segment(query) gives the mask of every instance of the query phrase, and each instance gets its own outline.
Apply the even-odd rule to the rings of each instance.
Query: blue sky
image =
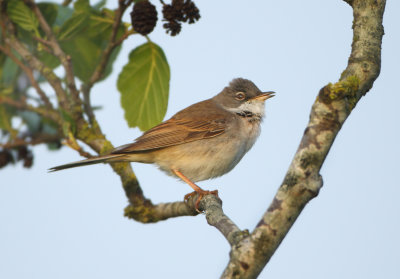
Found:
[[[259,140],[234,170],[220,178],[199,183],[205,189],[218,189],[226,212],[242,229],[254,227],[268,206],[281,182],[298,145],[307,122],[311,106],[320,88],[328,83],[337,81],[346,66],[352,38],[352,9],[343,1],[196,1],[202,16],[197,24],[184,26],[181,34],[173,39],[165,34],[160,21],[150,38],[164,49],[171,68],[170,100],[166,119],[189,104],[214,96],[234,77],[253,79],[260,89],[277,91],[276,97],[266,102],[266,117]],[[59,152],[48,152],[44,146],[34,149],[35,165],[29,171],[19,166],[2,169],[0,175],[0,278],[218,278],[228,261],[229,244],[216,229],[207,225],[204,216],[176,218],[155,224],[144,225],[124,218],[123,209],[127,203],[118,178],[107,165],[97,165],[55,173],[46,173],[49,167],[80,159],[75,151],[64,148]],[[399,1],[388,1],[384,18],[385,33],[382,49],[382,71],[372,90],[361,100],[341,130],[321,171],[325,183],[318,197],[309,203],[259,278],[399,278],[400,224],[400,183],[398,179],[400,148],[398,83],[400,7]],[[127,128],[116,87],[117,75],[124,65],[131,50],[146,40],[134,35],[124,45],[110,78],[93,88],[93,104],[104,106],[96,115],[107,136],[116,146],[128,143],[141,134],[139,130]],[[191,190],[188,186],[166,175],[150,165],[132,164],[145,193],[154,203],[180,200]]]

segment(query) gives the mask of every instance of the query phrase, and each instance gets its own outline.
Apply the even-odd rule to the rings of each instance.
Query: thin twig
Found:
[[[0,104],[6,104],[18,109],[31,111],[34,112],[59,124],[61,123],[61,120],[58,113],[55,112],[55,111],[44,108],[41,108],[35,107],[29,104],[22,100],[18,100],[18,101],[8,97],[4,96],[0,96]]]
[[[100,80],[103,74],[112,52],[123,40],[133,33],[125,33],[116,43],[116,38],[123,14],[127,7],[131,4],[132,0],[127,2],[123,1],[119,1],[119,5],[117,10],[115,12],[115,16],[114,21],[112,27],[111,37],[108,44],[102,53],[100,61],[89,80],[89,81],[81,86],[81,90],[83,94],[84,100],[85,113],[87,114],[90,122],[93,123],[95,118],[91,105],[90,96],[90,91],[94,84]]]
[[[32,85],[36,90],[40,98],[48,109],[54,110],[53,106],[48,98],[46,94],[40,87],[33,75],[32,69],[28,67],[19,60],[12,52],[9,48],[4,46],[0,45],[0,50],[13,60],[25,73],[30,81]]]
[[[31,68],[37,69],[46,79],[55,91],[58,98],[59,103],[60,107],[69,112],[70,105],[67,99],[67,97],[62,85],[61,81],[55,74],[51,69],[46,66],[34,55],[20,42],[16,39],[14,35],[12,35],[4,38],[5,43],[13,48],[18,54],[22,56],[25,61],[29,64]]]
[[[51,47],[51,43],[47,40],[42,38],[36,37],[38,36],[33,36],[33,39],[39,42],[40,43],[41,43],[42,48],[48,53],[52,54],[53,55],[54,55],[53,51],[48,47]]]
[[[35,14],[38,19],[39,23],[49,40],[49,44],[53,48],[54,55],[58,57],[65,70],[67,87],[71,93],[72,98],[75,104],[73,109],[79,108],[81,104],[81,100],[79,97],[79,92],[76,87],[75,81],[75,77],[72,66],[71,57],[65,54],[61,48],[51,28],[42,14],[40,10],[36,4],[33,0],[24,0],[25,4],[30,7]]]
[[[126,39],[131,35],[136,34],[138,33],[133,29],[131,29],[126,32],[117,40],[112,44],[112,48],[114,48],[118,46]]]
[[[41,133],[39,134],[35,134],[31,136],[26,136],[23,138],[17,138],[8,143],[0,144],[0,148],[8,149],[13,148],[30,145],[34,145],[52,143],[60,140],[61,136],[60,135],[52,134]]]
[[[88,152],[84,151],[84,150],[76,141],[73,137],[71,137],[66,139],[62,142],[62,143],[67,146],[71,148],[72,149],[76,150],[82,157],[91,158],[95,156],[93,155]]]
[[[4,33],[3,39],[5,43],[9,46],[15,51],[29,64],[30,68],[38,70],[46,79],[53,88],[57,96],[59,105],[61,108],[67,111],[70,111],[70,105],[67,98],[67,95],[62,85],[61,81],[55,74],[52,70],[45,65],[18,40],[15,35],[15,28],[12,22],[3,14],[2,16],[3,18],[2,25],[7,26],[8,34]]]

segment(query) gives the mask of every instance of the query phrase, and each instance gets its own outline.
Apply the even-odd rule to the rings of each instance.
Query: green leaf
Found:
[[[89,0],[77,0],[74,4],[74,9],[79,12],[81,12],[79,11],[89,12],[91,8],[90,5]]]
[[[29,111],[21,111],[17,114],[21,117],[31,133],[34,134],[40,131],[42,119],[41,118],[37,113]]]
[[[68,40],[72,39],[79,34],[82,33],[85,28],[87,28],[88,24],[89,24],[90,14],[85,12],[77,12],[79,13],[74,13],[71,18],[70,18],[61,26],[58,38],[60,40]]]
[[[14,85],[19,74],[19,67],[11,58],[7,57],[6,58],[2,66],[2,74],[1,79],[2,83],[1,86],[3,87],[14,86]]]
[[[38,33],[38,20],[32,10],[27,7],[23,2],[24,1],[15,1],[15,0],[9,2],[7,8],[7,12],[12,21],[17,24],[22,28],[28,31],[34,31],[37,35]]]
[[[16,34],[17,38],[27,46],[30,51],[34,51],[35,50],[38,43],[36,42],[38,41],[34,41],[33,37],[33,33],[22,28],[18,25],[16,25]],[[34,35],[37,35],[35,32]],[[40,34],[40,33],[41,32],[37,33]]]
[[[47,147],[49,151],[54,151],[58,150],[63,146],[59,143],[61,142],[53,142],[51,143],[47,143]]]
[[[73,64],[73,69],[75,74],[82,82],[88,82],[100,58],[101,50],[100,46],[96,44],[89,38],[85,36],[77,36],[73,40],[62,43],[63,50],[71,56]]]
[[[110,56],[107,64],[104,71],[102,78],[99,80],[103,80],[112,73],[112,68],[113,64],[117,57],[121,49],[121,46],[117,46],[112,52]]]
[[[9,131],[12,129],[11,126],[11,117],[7,112],[6,108],[4,105],[0,105],[0,129],[6,130]]]
[[[58,15],[58,7],[59,5],[51,3],[43,2],[37,4],[38,7],[44,17],[49,25],[52,26],[53,26]]]
[[[58,11],[57,16],[55,21],[55,25],[58,26],[62,26],[70,17],[71,19],[72,13],[73,15],[73,10],[70,8],[66,6],[58,5]]]
[[[48,67],[52,69],[54,69],[60,65],[61,64],[59,59],[53,55],[49,53],[44,50],[40,50],[37,55],[39,59],[40,60]]]
[[[106,22],[100,25],[95,23],[92,19],[90,27],[87,32],[88,36],[94,36],[90,38],[96,45],[102,47],[102,51],[108,45],[112,30],[111,25],[112,27],[112,21],[107,29]],[[109,58],[108,62],[102,75],[101,80],[105,79],[112,71],[112,66],[118,55],[121,49],[121,45],[113,50]],[[121,37],[125,33],[126,29],[124,26],[120,26],[120,27],[117,33],[117,39]],[[90,30],[97,30],[102,29],[103,31],[96,34]],[[97,66],[100,61],[100,57],[97,59],[95,67]]]
[[[50,123],[46,122],[43,118],[42,123],[42,129],[41,129],[43,133],[55,135],[58,133],[58,128],[54,123]]]
[[[113,19],[106,18],[101,16],[91,16],[90,26],[87,31],[87,35],[90,37],[96,37],[100,36],[102,37],[107,36],[107,40],[104,41],[108,41],[110,37],[113,21]]]
[[[121,103],[125,113],[125,117],[130,127],[138,127],[142,130],[146,130],[161,122],[165,115],[167,109],[169,90],[170,71],[168,63],[164,53],[160,47],[153,43],[149,42],[142,45],[133,50],[129,56],[129,61],[124,67],[118,78],[117,87],[121,94]]]
[[[101,17],[99,13],[92,11],[90,18],[85,27],[85,32],[77,35],[68,40],[61,41],[61,46],[65,52],[71,56],[74,68],[74,72],[79,79],[84,82],[87,82],[100,62],[102,53],[105,47],[108,45],[111,34],[114,14],[110,14],[111,18],[108,16]],[[119,45],[118,47],[114,49],[110,56],[102,77],[103,80],[105,78],[111,73],[112,65],[116,58],[121,48]],[[119,29],[117,38],[125,33],[125,27],[121,26]]]
[[[105,5],[106,4],[106,0],[100,0],[99,2],[93,5],[93,9],[97,10],[95,11],[100,11]]]

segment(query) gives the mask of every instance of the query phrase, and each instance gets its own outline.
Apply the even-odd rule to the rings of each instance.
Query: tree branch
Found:
[[[131,219],[144,223],[153,223],[171,218],[185,216],[194,216],[198,214],[194,208],[194,206],[191,206],[187,203],[182,201],[166,203],[162,203],[155,205],[152,204],[150,200],[144,200],[146,201],[141,203],[135,202],[135,206],[131,204],[125,208],[125,216]],[[138,206],[139,203],[142,206]]]
[[[43,16],[40,10],[37,6],[34,0],[24,0],[25,4],[32,9],[38,19],[39,23],[49,40],[49,45],[51,45],[53,51],[55,56],[58,57],[65,70],[67,85],[68,88],[74,101],[75,105],[73,106],[74,110],[79,109],[81,104],[81,100],[79,97],[79,92],[76,87],[72,65],[71,61],[71,57],[65,54],[58,43],[56,38],[51,28],[48,24],[46,20]]]
[[[139,182],[132,169],[130,163],[112,163],[111,166],[120,178],[126,195],[129,201],[130,205],[125,208],[125,216],[143,223],[152,223],[176,217],[185,216],[194,216],[198,214],[195,209],[194,203],[198,196],[194,196],[187,202],[183,202],[162,203],[154,205],[150,200],[145,197],[141,188]],[[200,208],[204,209],[209,224],[214,226],[221,231],[231,245],[233,245],[247,235],[246,231],[242,232],[222,211],[222,202],[211,194],[202,199],[200,203]],[[77,137],[88,145],[99,154],[105,154],[114,148],[103,134],[96,134],[96,129],[87,125],[87,123],[82,122],[78,128]]]
[[[123,35],[116,43],[117,32],[120,26],[122,17],[126,8],[130,5],[132,1],[119,1],[119,5],[115,13],[115,18],[112,27],[111,37],[108,43],[101,56],[100,62],[97,66],[89,80],[89,81],[81,86],[81,90],[83,94],[85,112],[88,116],[90,123],[93,123],[95,118],[91,105],[90,97],[90,93],[91,89],[95,83],[99,81],[103,75],[111,54],[114,49],[125,39],[133,32],[129,33]]]
[[[200,209],[205,211],[206,218],[209,225],[216,227],[223,235],[227,240],[231,246],[235,245],[244,238],[249,236],[248,230],[242,231],[239,228],[227,215],[225,215],[222,209],[222,201],[214,195],[206,195],[200,202]],[[195,201],[198,197],[193,197],[192,200]]]
[[[319,190],[322,186],[322,179],[319,173],[321,167],[337,134],[345,121],[361,97],[369,91],[380,72],[381,46],[383,32],[382,19],[386,0],[352,0],[352,4],[354,17],[352,50],[347,67],[337,83],[328,85],[322,88],[312,108],[309,122],[297,151],[286,175],[272,203],[250,236],[241,241],[232,249],[230,261],[221,278],[256,278],[267,263],[307,203],[318,194]]]
[[[116,43],[117,34],[120,26],[122,17],[126,9],[132,2],[132,0],[126,2],[124,1],[119,1],[119,6],[115,13],[115,18],[112,27],[111,37],[108,44],[104,50],[101,58],[100,62],[93,73],[87,85],[90,89],[93,85],[95,83],[100,80],[102,76],[112,51],[123,41],[119,41],[119,43]]]
[[[61,80],[59,79],[51,69],[46,66],[35,56],[15,37],[14,32],[14,27],[12,23],[7,19],[7,28],[10,34],[4,34],[4,42],[14,50],[29,64],[30,68],[38,70],[46,79],[53,88],[57,96],[60,107],[69,112],[70,105],[68,101],[66,93],[62,86]],[[1,15],[4,17],[6,15]]]
[[[18,109],[31,111],[36,113],[57,123],[61,126],[61,120],[59,116],[59,114],[54,111],[43,108],[35,107],[29,104],[22,100],[15,100],[11,98],[4,96],[0,96],[0,104],[6,104]]]
[[[351,7],[353,3],[353,0],[342,0],[344,1],[350,5]]]
[[[128,163],[112,164],[113,170],[120,176],[125,193],[129,200],[131,210],[127,210],[129,217],[142,222],[147,222],[156,221],[178,216],[193,215],[197,214],[193,206],[189,206],[182,202],[153,205],[151,201],[145,198],[141,189],[138,181],[131,167]],[[56,92],[60,108],[67,113],[73,113],[72,107],[76,110],[76,104],[80,102],[70,103],[69,97],[59,78],[51,69],[47,67],[21,42],[15,37],[15,28],[12,22],[4,14],[5,18],[3,26],[3,31],[7,29],[8,33],[3,37],[5,43],[11,48],[16,51],[29,66],[30,68],[38,70],[46,79]],[[95,151],[99,154],[104,154],[113,149],[111,143],[106,139],[96,121],[92,121],[90,125],[81,117],[77,117],[76,122],[76,135],[74,135],[68,130],[64,132],[66,139],[65,143],[84,157],[91,157],[91,155],[83,150],[76,141],[75,137],[89,145]],[[67,85],[73,98],[79,98],[75,91],[76,91],[71,61],[61,49],[50,27],[47,23],[37,6],[32,0],[24,0],[25,3],[33,10],[39,21],[40,25],[48,39],[35,38],[47,47],[51,48],[52,52],[61,62],[66,72],[67,80]],[[125,39],[130,35],[135,33],[132,30],[125,33],[121,38],[117,39],[117,34],[123,13],[128,6],[132,3],[132,0],[123,1],[119,0],[120,4],[115,16],[115,20],[113,24],[110,42],[104,50],[100,62],[83,91],[89,92],[94,83],[100,80],[102,76],[112,51]],[[57,122],[63,128],[63,122],[58,112],[34,107],[22,101],[18,101],[5,97],[0,97],[0,104],[5,103],[19,109],[29,110],[34,111]],[[19,63],[20,66],[26,66],[22,63]]]
[[[62,138],[61,137],[60,135],[53,134],[39,133],[40,134],[29,135],[23,136],[25,137],[15,139],[10,142],[2,144],[0,144],[0,148],[8,149],[15,148],[23,146],[32,145],[36,145],[46,143],[50,143],[58,141]]]
[[[88,152],[85,151],[77,142],[73,136],[72,133],[70,133],[69,138],[65,139],[62,143],[72,149],[77,151],[81,157],[90,158],[94,157],[93,155]]]
[[[45,92],[41,89],[39,85],[36,81],[33,75],[32,69],[28,67],[14,55],[10,49],[1,45],[0,46],[0,51],[1,51],[8,56],[24,71],[33,87],[35,88],[40,98],[44,103],[47,108],[51,110],[55,110],[54,109],[52,105]]]
[[[123,188],[130,204],[137,214],[133,214],[129,217],[141,222],[153,222],[151,221],[145,221],[146,219],[159,220],[159,208],[154,209],[154,205],[147,199],[144,196],[138,180],[129,163],[114,163],[110,164],[115,173],[120,177]],[[110,152],[114,147],[99,130],[97,127],[97,122],[95,122],[90,125],[82,119],[77,122],[77,131],[76,138],[84,142],[100,155]],[[183,212],[180,208],[178,212]]]
[[[48,53],[52,55],[54,55],[54,52],[48,47],[51,47],[51,43],[48,40],[34,36],[32,36],[33,39],[40,43],[41,43],[41,45],[43,49],[44,50]]]
[[[137,206],[138,202],[133,202],[137,205],[130,205],[125,208],[125,216],[127,217],[143,223],[153,223],[171,218],[185,216],[194,216],[198,214],[195,208],[195,202],[197,199],[197,195],[195,195],[186,202],[161,203],[154,206],[149,199],[145,201],[142,206]],[[229,243],[232,246],[236,244],[245,237],[246,237],[250,234],[247,230],[243,231],[240,230],[229,217],[224,214],[222,208],[222,201],[214,195],[207,195],[200,201],[199,208],[205,211],[206,218],[209,224],[217,228],[222,233]]]
[[[137,32],[133,29],[131,29],[127,31],[117,40],[116,39],[112,45],[112,49],[113,48],[117,47],[122,44],[122,42],[130,36],[130,35],[137,34]]]

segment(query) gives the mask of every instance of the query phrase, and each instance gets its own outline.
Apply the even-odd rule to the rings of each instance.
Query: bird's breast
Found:
[[[240,136],[243,140],[243,146],[245,150],[245,154],[254,144],[260,134],[261,130],[261,119],[259,118],[241,118],[240,121],[240,126],[242,126],[238,130],[241,135]]]
[[[201,181],[220,176],[228,172],[234,168],[248,151],[254,144],[260,132],[260,121],[249,121],[243,118],[235,118],[234,121],[230,122],[225,132],[218,136],[214,137],[165,148],[156,152],[154,162],[163,170],[172,175],[171,169],[175,169],[180,171],[192,181]]]

